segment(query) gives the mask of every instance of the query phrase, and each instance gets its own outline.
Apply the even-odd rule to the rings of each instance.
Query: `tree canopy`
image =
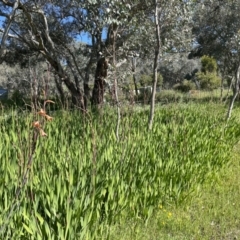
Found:
[[[135,75],[138,82],[142,74],[149,75],[153,74],[153,64],[157,43],[155,28],[155,6],[158,5],[158,12],[160,47],[157,70],[163,77],[163,86],[171,86],[196,72],[196,69],[186,70],[187,56],[192,59],[191,65],[198,65],[199,58],[206,55],[214,58],[218,65],[218,70],[224,75],[233,75],[239,65],[239,30],[240,26],[239,15],[239,2],[226,0],[221,1],[171,0],[152,1],[142,0],[102,0],[98,1],[92,0],[83,1],[41,0],[37,1],[23,0],[0,0],[0,15],[3,21],[0,31],[2,33],[0,59],[11,65],[19,64],[23,67],[28,67],[30,62],[34,65],[40,61],[48,63],[58,90],[63,83],[72,97],[73,103],[83,109],[87,109],[87,103],[92,98],[91,91],[96,74],[97,62],[105,57],[108,62],[107,82],[111,85],[113,81],[112,72],[116,71],[118,82],[125,81],[131,73],[131,63],[133,58],[137,59]],[[81,42],[82,35],[88,35],[88,43]],[[144,66],[148,65],[152,70],[143,72]],[[113,44],[116,57],[113,64]]]

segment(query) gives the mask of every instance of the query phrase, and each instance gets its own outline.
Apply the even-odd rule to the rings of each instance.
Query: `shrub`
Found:
[[[166,103],[177,102],[181,102],[183,99],[183,94],[179,92],[172,90],[166,90],[156,93],[156,102]]]
[[[185,80],[181,83],[176,84],[173,86],[174,90],[175,90],[183,92],[189,92],[191,90],[195,89],[195,85],[192,81],[186,80]]]
[[[152,77],[149,75],[144,74],[140,76],[140,80],[139,81],[141,86],[145,86],[153,84],[152,83]]]
[[[139,81],[141,86],[147,86],[152,85],[153,79],[153,74],[149,75],[143,74],[140,76],[140,80]],[[163,78],[161,74],[158,74],[158,79],[157,86],[161,86],[163,82]]]
[[[200,83],[201,89],[212,90],[216,89],[217,88],[221,85],[221,78],[216,75],[216,73],[206,73],[206,74],[202,72],[200,72],[196,74],[197,78],[197,79]]]
[[[217,71],[217,63],[215,59],[211,57],[205,55],[201,57],[201,61],[202,67],[201,71],[205,73],[205,74],[208,73],[216,73]]]
[[[221,85],[221,78],[217,76],[217,63],[215,59],[211,57],[207,56],[203,56],[201,59],[202,68],[200,73],[199,71],[196,75],[197,80],[200,82],[201,89],[211,90],[215,89]]]

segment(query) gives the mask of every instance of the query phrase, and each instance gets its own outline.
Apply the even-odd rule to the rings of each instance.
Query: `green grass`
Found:
[[[240,238],[240,219],[239,215],[240,203],[240,173],[240,142],[234,148],[231,156],[231,160],[226,164],[212,180],[202,185],[190,200],[179,206],[169,205],[164,206],[160,205],[158,210],[153,213],[147,224],[140,218],[123,222],[111,228],[111,234],[110,239],[117,240],[151,240],[155,239],[172,240],[231,240]],[[206,104],[205,109],[214,113],[219,112],[219,105]],[[239,119],[240,113],[239,109],[235,108],[233,116]],[[223,108],[223,115],[226,110]]]
[[[140,219],[125,222],[111,228],[111,235],[110,239],[117,240],[133,240],[158,239],[181,240],[188,240],[192,239],[197,240],[228,240],[239,239],[240,235],[240,219],[239,215],[240,203],[240,184],[239,186],[240,178],[240,157],[239,144],[234,150],[234,154],[231,161],[227,167],[223,169],[215,181],[203,185],[198,194],[191,201],[181,206],[170,206],[160,207],[153,215],[147,224],[146,224]]]
[[[43,118],[30,114],[19,114],[0,119],[0,126],[2,135],[0,148],[2,163],[0,167],[0,180],[3,187],[0,190],[0,225],[5,227],[0,236],[9,239],[145,239],[205,239],[212,239],[209,234],[223,234],[222,228],[218,227],[222,219],[218,209],[223,210],[225,205],[217,205],[220,200],[219,195],[214,199],[210,194],[220,193],[222,183],[226,184],[227,180],[222,180],[232,165],[228,163],[236,154],[232,156],[232,148],[240,138],[239,121],[235,117],[226,125],[224,119],[225,107],[219,104],[171,104],[159,107],[155,115],[155,123],[151,132],[147,131],[148,111],[125,111],[122,117],[119,142],[115,137],[116,113],[110,108],[98,116],[91,115],[84,119],[78,112],[57,111],[54,115],[54,120],[43,125],[48,137],[38,139],[34,148],[36,132],[32,128],[32,121]],[[21,186],[23,175],[29,169],[28,184]],[[22,194],[16,199],[16,189],[22,189]],[[34,152],[33,164],[26,163]],[[9,214],[16,203],[18,207]],[[238,116],[236,111],[233,115]]]
[[[177,103],[189,103],[193,102],[197,104],[202,103],[206,104],[207,105],[211,102],[219,103],[220,101],[221,92],[220,88],[215,90],[211,91],[193,90],[189,92],[185,93],[179,91],[173,90],[163,90],[157,93],[156,96],[156,101],[162,104]],[[227,89],[224,89],[223,94],[223,99],[226,98],[228,91]]]

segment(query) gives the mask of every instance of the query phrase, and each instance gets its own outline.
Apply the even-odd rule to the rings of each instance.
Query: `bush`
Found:
[[[26,105],[27,100],[24,96],[19,90],[15,90],[8,99],[1,99],[1,104],[3,104],[5,108],[18,107],[22,107]]]
[[[144,74],[140,76],[140,80],[139,81],[141,86],[145,86],[153,84],[152,83],[152,77],[149,75]]]
[[[188,80],[185,80],[181,83],[176,84],[173,86],[174,90],[175,90],[183,92],[189,92],[189,91],[194,89],[196,88],[194,83],[193,82]]]
[[[221,78],[216,75],[216,73],[206,73],[206,74],[202,72],[200,72],[196,74],[197,78],[197,79],[200,83],[201,89],[212,90],[216,89],[217,88],[221,85]]]
[[[153,79],[153,74],[149,75],[143,74],[140,76],[140,80],[139,81],[141,86],[147,86],[152,85]],[[161,74],[158,74],[158,80],[157,85],[158,87],[162,85],[163,83],[163,78]]]
[[[217,63],[215,59],[211,57],[207,56],[203,56],[201,59],[202,68],[201,71],[196,74],[197,79],[200,83],[201,89],[212,90],[218,88],[221,84],[221,78],[217,76]]]
[[[215,59],[211,57],[205,55],[201,57],[201,61],[202,67],[201,71],[205,73],[205,74],[208,73],[216,73],[217,71],[217,63]]]
[[[181,102],[183,99],[183,94],[179,92],[172,90],[166,90],[156,93],[156,102],[166,103],[177,102]]]

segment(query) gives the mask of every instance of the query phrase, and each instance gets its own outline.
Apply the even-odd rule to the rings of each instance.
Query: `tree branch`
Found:
[[[9,20],[4,32],[3,35],[0,48],[0,57],[1,57],[4,51],[5,47],[5,42],[8,36],[9,31],[13,20],[16,12],[17,7],[18,9],[19,4],[19,0],[16,0],[13,6],[13,8],[11,14],[9,16]],[[4,0],[2,1],[6,2]]]
[[[7,37],[17,39],[19,40],[20,39],[19,36],[11,34],[8,33]],[[5,29],[0,28],[0,32],[5,33]]]

